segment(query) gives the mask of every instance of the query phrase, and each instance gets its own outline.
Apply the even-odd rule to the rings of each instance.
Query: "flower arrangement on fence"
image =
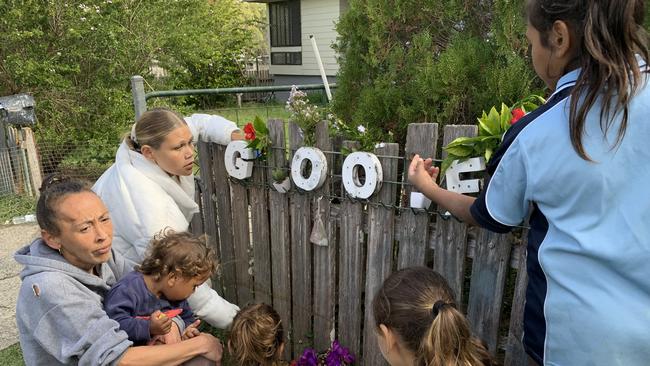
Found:
[[[330,136],[340,136],[348,140],[359,142],[360,146],[355,150],[368,151],[372,151],[377,145],[378,141],[392,142],[393,137],[391,132],[389,132],[388,140],[379,129],[367,127],[361,124],[354,126],[350,126],[334,115],[328,107],[319,107],[309,102],[306,93],[299,90],[294,86],[287,101],[286,109],[290,114],[290,120],[297,124],[303,132],[305,146],[314,146],[315,130],[317,124],[324,119],[330,121]]]
[[[365,126],[361,124],[355,126],[351,126],[345,123],[334,115],[335,114],[329,113],[326,118],[330,121],[330,135],[336,136],[340,136],[347,140],[359,142],[359,148],[353,150],[364,151],[371,151],[378,146],[378,141],[389,142],[393,142],[393,133],[389,132],[387,137],[383,135],[381,131],[375,128]],[[342,148],[343,155],[346,155],[350,153],[346,148]]]
[[[269,147],[271,144],[269,136],[269,131],[264,121],[257,115],[252,122],[248,122],[243,128],[244,134],[244,139],[248,142],[247,147],[256,151],[258,158],[265,158],[269,152]]]
[[[291,362],[291,366],[339,366],[352,365],[355,361],[355,356],[346,348],[341,345],[338,340],[334,340],[331,346],[328,350],[319,353],[315,350],[311,348],[306,348],[298,359]]]
[[[271,143],[268,128],[262,119],[257,115],[252,122],[248,122],[243,128],[245,136],[244,137],[247,142],[247,147],[256,151],[256,159],[260,159],[265,160],[271,153]],[[288,169],[284,167],[277,167],[272,170],[273,185],[279,193],[285,193],[290,190],[291,184],[288,175]]]
[[[302,131],[304,139],[304,144],[307,146],[313,146],[315,142],[315,131],[316,125],[323,119],[323,111],[309,101],[306,93],[297,89],[298,88],[294,85],[291,90],[289,97],[286,103],[286,109],[290,114],[289,119],[298,125]]]
[[[472,157],[484,157],[486,162],[490,159],[493,153],[499,146],[506,131],[528,112],[532,111],[545,102],[545,99],[538,95],[531,95],[513,104],[510,108],[502,102],[500,112],[493,106],[487,114],[484,110],[481,117],[477,118],[479,130],[477,137],[461,137],[454,140],[443,148],[448,154],[441,164],[441,171],[440,176],[444,177],[445,170],[456,160],[462,161]]]

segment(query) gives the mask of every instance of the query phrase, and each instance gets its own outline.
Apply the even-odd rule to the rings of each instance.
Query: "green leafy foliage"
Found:
[[[527,43],[524,35],[523,0],[468,1],[464,0],[397,0],[351,0],[349,10],[336,26],[340,35],[336,47],[341,56],[337,91],[333,103],[333,110],[340,118],[354,126],[361,125],[377,129],[384,133],[393,132],[397,141],[403,144],[407,125],[416,122],[437,122],[441,124],[472,124],[486,106],[504,103],[511,104],[526,95],[542,92],[542,82],[537,80],[527,57]]]
[[[147,89],[231,87],[244,83],[239,64],[247,55],[255,52],[263,38],[258,25],[264,14],[264,5],[244,3],[237,0],[206,1],[200,0],[91,0],[80,2],[25,0],[7,0],[0,3],[0,95],[28,92],[35,96],[38,122],[37,140],[55,146],[56,156],[44,158],[57,164],[66,158],[69,163],[84,164],[83,157],[86,152],[101,164],[111,160],[113,154],[98,154],[90,144],[116,145],[134,119],[129,78],[136,73],[145,77]],[[184,105],[171,106],[182,111],[206,104],[206,100],[183,98],[176,100]],[[157,80],[152,73],[153,66],[161,67],[168,76]],[[68,158],[62,152],[76,157]]]
[[[509,106],[501,102],[501,108],[498,112],[496,107],[492,107],[487,114],[484,110],[481,117],[477,118],[478,126],[478,136],[474,137],[461,137],[454,140],[443,148],[448,154],[441,165],[440,177],[444,177],[444,174],[454,160],[462,161],[474,157],[484,157],[486,162],[489,161],[493,153],[497,148],[501,142],[504,134],[519,117],[515,117],[513,112],[519,108],[522,115],[535,109],[546,101],[541,96],[535,95],[531,95]]]

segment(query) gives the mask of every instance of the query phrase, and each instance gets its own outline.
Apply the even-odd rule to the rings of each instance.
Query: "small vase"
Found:
[[[289,177],[286,177],[283,181],[279,182],[274,182],[272,183],[275,189],[280,193],[285,193],[289,191],[291,187],[291,181]]]

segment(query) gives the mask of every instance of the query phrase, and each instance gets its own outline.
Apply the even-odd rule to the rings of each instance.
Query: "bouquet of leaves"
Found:
[[[270,141],[268,128],[262,119],[258,116],[256,116],[253,121],[246,124],[243,129],[245,135],[244,137],[247,142],[247,147],[256,151],[257,158],[265,158],[269,152]]]
[[[354,364],[355,360],[354,355],[350,353],[348,349],[340,345],[339,341],[335,339],[331,346],[328,350],[319,353],[315,350],[311,348],[306,348],[300,358],[291,362],[291,366],[342,366]]]
[[[444,178],[444,173],[454,160],[462,161],[474,157],[484,157],[487,163],[500,144],[505,133],[508,129],[527,113],[535,109],[540,105],[545,103],[545,99],[538,95],[531,95],[509,107],[502,103],[500,112],[493,106],[487,114],[484,110],[482,116],[477,119],[479,129],[477,137],[461,137],[454,140],[443,148],[448,154],[441,164],[441,169],[440,176]]]

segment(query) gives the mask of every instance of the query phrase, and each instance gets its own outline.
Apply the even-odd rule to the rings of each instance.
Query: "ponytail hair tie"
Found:
[[[455,304],[451,303],[448,303],[442,300],[437,300],[432,307],[431,314],[432,312],[432,317],[435,319],[439,313],[444,307],[448,306],[453,307],[455,308]]]
[[[134,123],[132,126],[130,134],[130,138],[136,151],[140,152],[140,146],[137,140],[136,133],[136,124],[138,123]]]

